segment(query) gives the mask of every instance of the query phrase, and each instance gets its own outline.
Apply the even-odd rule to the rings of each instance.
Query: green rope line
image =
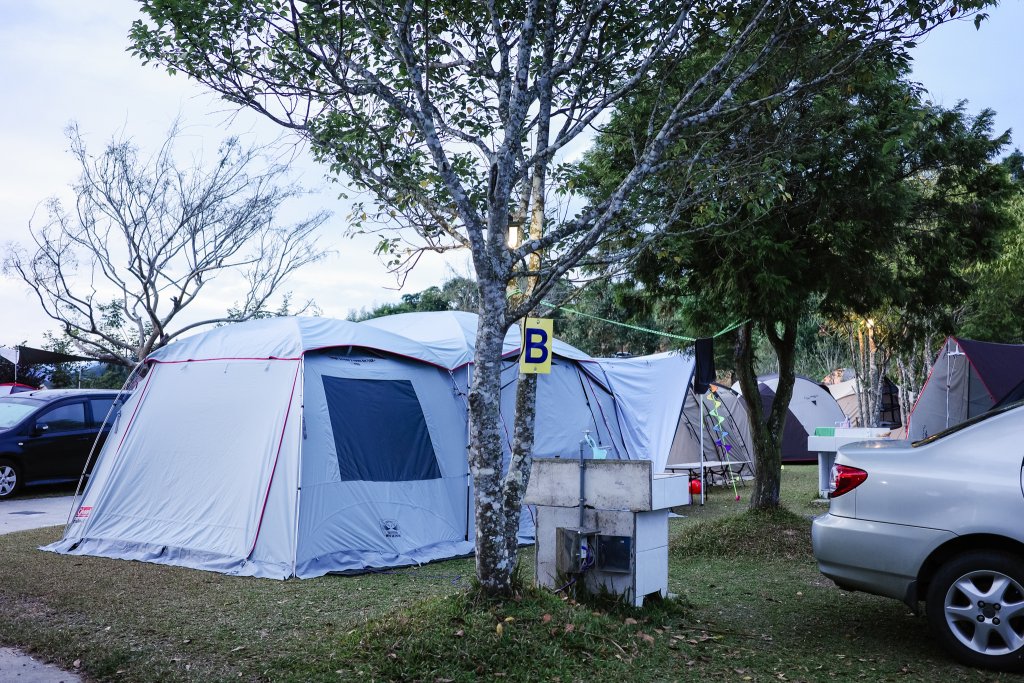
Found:
[[[563,306],[558,305],[542,299],[541,303],[552,308],[561,310],[573,314],[633,330],[665,337],[688,342],[695,342],[697,338],[674,334],[621,322],[607,319]],[[730,325],[711,336],[716,338],[734,330],[746,322],[745,320]]]

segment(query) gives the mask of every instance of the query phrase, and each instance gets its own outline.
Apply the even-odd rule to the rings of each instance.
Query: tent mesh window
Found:
[[[350,379],[324,376],[323,382],[342,481],[403,481],[439,479],[441,475],[420,402],[412,383],[407,380]]]

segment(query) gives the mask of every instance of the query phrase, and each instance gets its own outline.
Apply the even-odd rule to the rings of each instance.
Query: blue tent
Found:
[[[416,564],[473,552],[475,535],[471,483],[467,462],[470,363],[476,316],[440,313],[402,316],[372,324],[313,318],[274,318],[221,327],[168,345],[146,358],[145,371],[117,418],[63,539],[45,548],[57,552],[149,561],[243,575],[288,578]],[[540,382],[536,454],[577,457],[584,430],[601,436],[617,457],[625,457],[611,396],[580,351],[559,343],[551,376]],[[509,332],[503,406],[514,392],[517,334]],[[521,528],[521,540],[532,539],[532,521],[527,515]]]

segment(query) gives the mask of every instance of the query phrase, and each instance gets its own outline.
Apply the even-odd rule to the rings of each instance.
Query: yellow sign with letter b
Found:
[[[519,362],[520,372],[524,374],[550,374],[551,366],[553,331],[553,320],[548,319],[527,318],[523,326],[523,340]]]

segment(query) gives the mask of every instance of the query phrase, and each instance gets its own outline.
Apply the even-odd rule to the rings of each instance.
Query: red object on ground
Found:
[[[700,479],[691,479],[689,483],[689,491],[691,495],[699,495],[702,490],[702,485]]]

